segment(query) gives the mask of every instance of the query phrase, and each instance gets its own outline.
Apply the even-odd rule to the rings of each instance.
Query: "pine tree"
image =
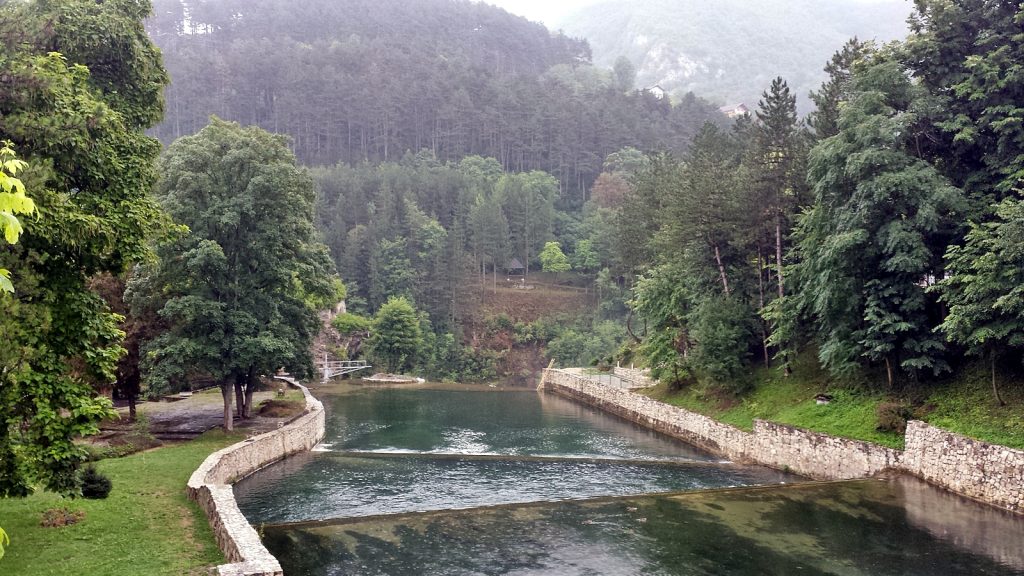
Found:
[[[873,43],[861,41],[854,37],[846,43],[841,50],[836,52],[824,69],[829,76],[827,81],[823,83],[819,91],[809,93],[816,109],[808,116],[808,124],[814,131],[815,138],[822,139],[836,135],[839,130],[839,121],[840,105],[848,100],[852,86],[852,78],[854,66],[873,50]]]

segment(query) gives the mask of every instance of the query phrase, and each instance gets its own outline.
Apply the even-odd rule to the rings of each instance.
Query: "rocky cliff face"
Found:
[[[335,309],[322,311],[318,314],[321,324],[320,332],[314,339],[311,347],[314,363],[319,365],[326,357],[329,361],[355,359],[361,354],[363,342],[369,335],[366,331],[349,334],[341,334],[333,327],[331,322],[337,315],[346,313],[345,301],[341,301]]]
[[[571,36],[586,37],[592,47],[594,64],[609,68],[621,55],[629,59],[637,70],[637,88],[660,87],[677,100],[689,92],[724,105],[743,103],[755,109],[761,93],[776,76],[784,76],[800,99],[802,112],[809,111],[807,91],[817,89],[826,76],[822,69],[831,55],[853,36],[884,42],[905,37],[910,5],[902,0],[880,0],[868,3],[856,0],[719,0],[711,3],[700,0],[608,0],[587,6],[567,16],[558,26]]]

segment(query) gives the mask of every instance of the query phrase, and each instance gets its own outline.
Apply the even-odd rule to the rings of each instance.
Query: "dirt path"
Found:
[[[138,404],[137,410],[148,422],[148,432],[159,440],[189,440],[211,429],[223,426],[223,400],[219,389],[215,388],[193,394],[189,397],[171,402],[166,401],[144,402]],[[247,430],[254,434],[276,429],[285,419],[256,416],[248,420],[235,419],[235,428]],[[116,433],[129,430],[130,426],[127,422],[128,408],[117,409],[122,418],[120,421],[106,423],[103,427],[104,432]],[[262,400],[276,398],[276,391],[256,392],[253,399],[254,410]]]

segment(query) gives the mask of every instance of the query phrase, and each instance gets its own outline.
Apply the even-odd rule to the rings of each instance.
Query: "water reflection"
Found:
[[[962,549],[977,551],[1006,565],[1024,568],[1024,519],[993,507],[976,503],[912,478],[902,477],[894,481],[906,508],[908,522],[929,532],[932,536],[951,543]]]
[[[443,575],[493,574],[754,575],[889,576],[1024,575],[1024,565],[1009,558],[996,558],[937,535],[933,528],[911,519],[906,494],[914,479],[886,481],[866,481],[727,491],[594,502],[576,502],[398,516],[326,524],[266,526],[266,541],[289,575],[356,573],[366,575],[438,574]],[[990,527],[1022,542],[1024,535],[1019,518],[998,514],[989,518]],[[964,503],[938,499],[928,502],[939,514],[955,513]]]
[[[324,444],[333,450],[357,450],[402,452],[573,456],[636,459],[714,460],[712,456],[690,446],[568,400],[523,389],[498,390],[478,387],[439,388],[417,387],[343,387],[340,394],[325,395],[324,400],[329,410]]]
[[[589,498],[613,495],[632,495],[793,481],[794,477],[766,468],[704,463],[677,464],[645,461],[569,460],[539,458],[396,455],[344,455],[320,453],[291,459],[240,482],[234,491],[242,511],[253,522],[281,522],[475,507],[504,504]]]

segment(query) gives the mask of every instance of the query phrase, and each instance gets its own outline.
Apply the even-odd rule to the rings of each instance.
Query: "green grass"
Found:
[[[27,498],[0,500],[0,524],[10,536],[11,542],[0,562],[0,574],[41,576],[56,575],[81,576],[194,575],[210,573],[208,568],[224,561],[205,516],[185,495],[185,485],[189,476],[208,454],[241,439],[242,434],[228,435],[214,430],[193,441],[97,463],[97,467],[113,481],[113,490],[106,500],[65,499],[53,494],[40,492]],[[39,525],[43,511],[57,506],[85,511],[85,519],[76,525],[59,528],[45,528]]]
[[[1006,402],[1006,406],[1000,406],[995,402],[991,387],[990,377],[986,367],[976,363],[955,378],[939,384],[928,397],[924,405],[924,420],[938,427],[976,439],[1024,450],[1024,381],[1019,374],[1001,374],[999,378],[1001,395]]]
[[[662,384],[645,392],[651,397],[692,411],[704,414],[742,429],[751,430],[755,419],[762,419],[843,437],[869,441],[887,446],[899,448],[903,445],[903,435],[876,430],[876,406],[886,398],[883,394],[869,392],[855,388],[829,388],[827,375],[817,369],[813,362],[799,362],[792,374],[786,378],[777,370],[758,369],[754,375],[755,385],[751,391],[738,398],[724,399],[710,395],[695,387],[672,393]],[[828,405],[818,405],[814,399],[816,395],[827,391],[834,398]]]
[[[792,374],[785,378],[780,371],[762,369],[755,372],[753,389],[737,398],[722,398],[707,393],[698,386],[672,393],[662,384],[645,392],[651,397],[716,419],[749,431],[757,418],[839,436],[867,441],[902,449],[904,442],[902,434],[878,431],[876,410],[880,403],[890,401],[911,405],[916,418],[944,429],[986,442],[1024,449],[1024,375],[1019,373],[999,374],[1001,393],[1007,404],[999,407],[993,398],[987,367],[981,364],[971,364],[952,377],[928,382],[894,393],[888,393],[875,387],[837,385],[819,368],[811,355],[804,355],[799,359]],[[825,391],[835,398],[827,405],[817,405],[814,396]]]

